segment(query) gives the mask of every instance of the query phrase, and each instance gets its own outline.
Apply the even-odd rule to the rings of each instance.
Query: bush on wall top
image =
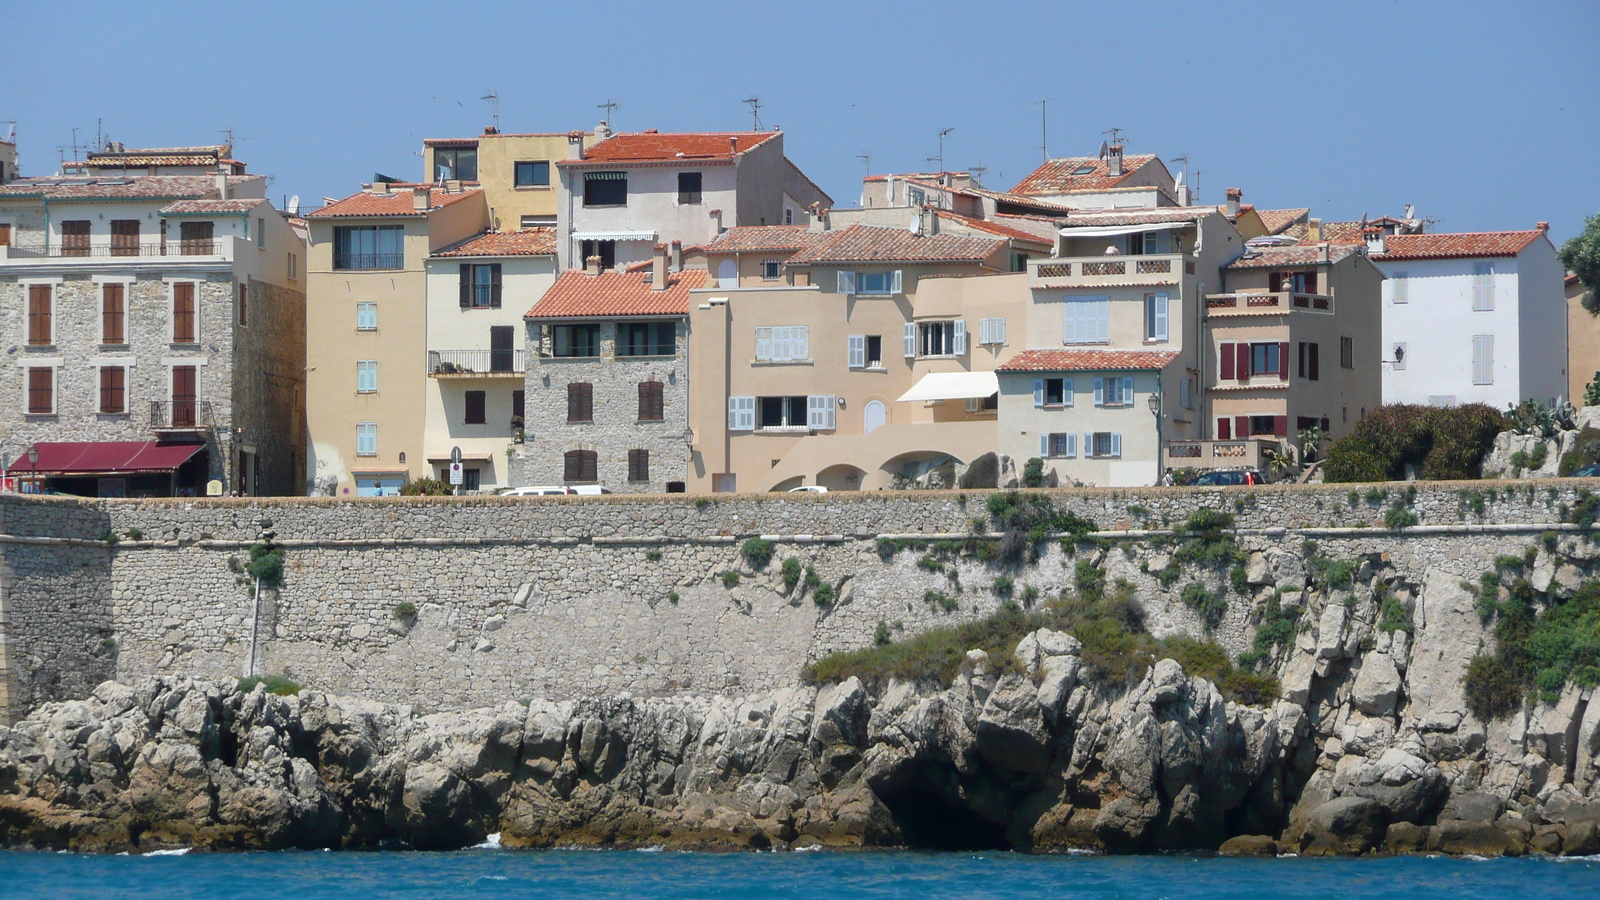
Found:
[[[1508,426],[1504,414],[1484,404],[1443,407],[1403,404],[1381,406],[1364,417],[1346,438],[1336,443],[1328,455],[1324,473],[1329,482],[1354,482],[1404,480],[1408,464],[1419,468],[1421,478],[1433,480],[1477,479],[1482,458],[1492,449],[1494,437]]]

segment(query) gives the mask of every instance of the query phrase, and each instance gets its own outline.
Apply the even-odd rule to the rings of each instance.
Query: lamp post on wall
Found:
[[[7,474],[10,464],[9,452],[0,451],[0,493],[8,490],[7,486],[9,482]]]
[[[1160,374],[1158,370],[1157,377],[1157,388],[1147,398],[1148,406],[1155,419],[1157,443],[1156,462],[1157,469],[1154,484],[1158,485],[1162,484],[1163,464],[1163,442],[1161,422],[1161,411],[1162,399],[1160,387]]]
[[[30,481],[33,485],[35,494],[39,492],[39,485],[37,473],[38,450],[36,446],[31,446],[26,454],[29,462],[30,472]]]

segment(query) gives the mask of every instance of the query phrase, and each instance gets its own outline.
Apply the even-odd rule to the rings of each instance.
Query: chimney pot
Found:
[[[1539,232],[1544,233],[1549,232],[1549,221],[1539,221],[1536,227]]]
[[[652,280],[651,278],[652,290],[657,291],[667,290],[668,284],[668,249],[665,243],[656,243],[653,248]]]
[[[417,187],[412,189],[413,209],[417,211],[424,211],[432,207],[431,198],[431,189],[428,187]]]
[[[738,139],[736,135],[729,138],[730,150],[733,154],[738,152]]]
[[[709,210],[709,216],[712,218],[716,234],[722,234],[724,230],[722,223],[722,210],[718,209]]]
[[[669,265],[672,272],[682,272],[682,243],[678,240],[672,240],[669,245]]]
[[[1228,188],[1225,193],[1226,199],[1226,214],[1230,217],[1236,217],[1239,213],[1242,197],[1242,189],[1236,188]]]
[[[379,181],[375,181],[368,186],[369,193],[376,195],[382,195],[388,193],[389,189],[387,184]]]
[[[601,272],[601,257],[598,255],[592,255],[586,258],[586,266],[585,270],[586,274],[593,276],[598,276]]]
[[[583,143],[585,135],[582,131],[577,132],[571,132],[567,134],[568,146],[567,159],[583,159]]]
[[[1322,242],[1317,245],[1317,254],[1316,259],[1319,264],[1327,264],[1330,260],[1330,245],[1326,242]]]
[[[1117,144],[1107,148],[1107,167],[1108,175],[1112,177],[1120,177],[1124,174],[1123,163],[1123,145]]]
[[[219,169],[216,174],[216,189],[219,199],[225,200],[229,199],[229,187],[225,170]]]

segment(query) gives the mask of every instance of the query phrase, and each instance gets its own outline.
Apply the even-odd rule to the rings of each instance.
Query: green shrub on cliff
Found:
[[[1371,411],[1357,423],[1348,436],[1336,443],[1326,457],[1324,472],[1329,482],[1367,482],[1405,479],[1407,465],[1417,467],[1423,479],[1478,479],[1478,468],[1498,433],[1508,427],[1504,414],[1482,403],[1451,407],[1392,404]]]
[[[740,553],[750,567],[754,570],[759,570],[765,567],[770,561],[773,555],[775,545],[773,541],[757,537],[753,537],[744,541],[740,547]]]
[[[238,679],[237,688],[242,693],[249,693],[254,690],[257,685],[263,685],[267,693],[282,696],[290,696],[297,695],[303,688],[297,683],[283,676],[274,675],[262,677],[258,676]]]
[[[283,549],[264,542],[257,542],[249,548],[251,560],[244,568],[250,576],[257,579],[265,586],[275,586],[281,581],[284,563]]]
[[[1508,583],[1502,600],[1498,573],[1485,571],[1479,586],[1471,586],[1487,619],[1494,620],[1495,652],[1476,657],[1470,664],[1462,686],[1469,708],[1481,719],[1488,720],[1510,714],[1519,708],[1522,698],[1531,694],[1541,701],[1554,702],[1570,683],[1586,689],[1600,685],[1600,582],[1584,582],[1571,598],[1540,597],[1524,577]]]
[[[1563,456],[1559,465],[1558,472],[1562,477],[1570,476],[1577,468],[1600,461],[1600,429],[1588,427],[1579,430],[1573,449]]]

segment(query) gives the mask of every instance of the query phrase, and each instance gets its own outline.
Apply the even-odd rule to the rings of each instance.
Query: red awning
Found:
[[[62,476],[164,473],[174,471],[206,447],[199,443],[169,444],[135,441],[131,442],[40,442],[32,445],[38,452],[37,465],[30,464],[26,452],[12,464],[10,472]]]

